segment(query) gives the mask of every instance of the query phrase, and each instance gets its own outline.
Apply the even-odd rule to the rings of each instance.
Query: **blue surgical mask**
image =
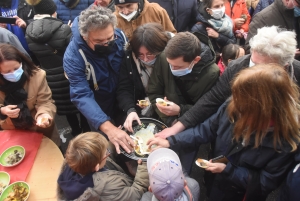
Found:
[[[150,66],[154,65],[154,64],[156,60],[156,58],[153,59],[153,60],[146,62],[140,59],[141,62],[145,65]]]
[[[296,6],[294,8],[294,17],[299,17],[300,15],[300,8]]]
[[[18,82],[20,79],[23,73],[24,72],[22,68],[22,63],[21,65],[18,69],[11,73],[2,74],[5,79],[11,82]]]
[[[193,62],[189,65],[190,66],[184,69],[177,70],[173,70],[172,68],[172,66],[173,65],[169,64],[170,68],[171,71],[174,76],[178,77],[186,75],[192,72],[192,66],[193,68],[192,64],[195,62]]]

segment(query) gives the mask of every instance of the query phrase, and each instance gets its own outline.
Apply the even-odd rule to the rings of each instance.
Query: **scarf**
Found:
[[[233,35],[233,26],[231,18],[230,19],[227,15],[223,15],[225,16],[218,20],[213,18],[208,19],[209,24],[211,25],[213,29],[219,33],[220,33],[229,37],[232,37]]]
[[[16,107],[20,109],[19,116],[16,118],[11,118],[11,120],[14,125],[16,129],[27,129],[31,128],[34,124],[34,119],[33,119],[29,110],[26,103],[27,99],[27,93],[24,89],[23,87],[27,79],[27,76],[23,73],[20,80],[17,82],[10,82],[6,80],[3,78],[5,84],[2,86],[0,86],[0,91],[4,92],[5,94],[4,106],[11,105],[16,105],[18,106]]]

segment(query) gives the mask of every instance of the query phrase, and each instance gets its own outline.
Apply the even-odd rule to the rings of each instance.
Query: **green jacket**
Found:
[[[180,106],[180,117],[195,104],[200,97],[210,90],[217,80],[219,76],[219,69],[215,62],[215,54],[212,47],[211,43],[207,37],[199,33],[193,33],[198,37],[201,42],[202,51],[200,55],[201,59],[193,68],[192,72],[190,74],[180,77],[174,77],[170,69],[169,64],[166,59],[164,52],[159,55],[156,60],[154,68],[149,81],[148,88],[148,95],[150,100],[161,120],[169,126],[179,117],[177,116],[167,116],[160,112],[157,108],[155,104],[156,102],[156,98],[163,98],[166,96],[168,100],[173,102]],[[176,84],[175,79],[180,79],[183,84],[183,88],[184,88],[193,104],[188,104],[186,100],[179,89]]]

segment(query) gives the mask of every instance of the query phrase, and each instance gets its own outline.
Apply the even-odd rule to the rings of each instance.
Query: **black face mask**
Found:
[[[112,50],[115,43],[115,40],[111,40],[113,41],[109,41],[107,46],[104,46],[97,44],[94,45],[95,52],[99,54],[100,55],[109,54]]]

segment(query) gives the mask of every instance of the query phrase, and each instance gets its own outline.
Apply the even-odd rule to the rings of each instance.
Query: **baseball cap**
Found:
[[[156,198],[160,201],[172,201],[177,198],[182,194],[184,187],[184,178],[180,161],[178,156],[173,150],[165,148],[161,148],[152,152],[149,156],[147,160],[147,165],[149,176],[150,184],[152,191]]]

